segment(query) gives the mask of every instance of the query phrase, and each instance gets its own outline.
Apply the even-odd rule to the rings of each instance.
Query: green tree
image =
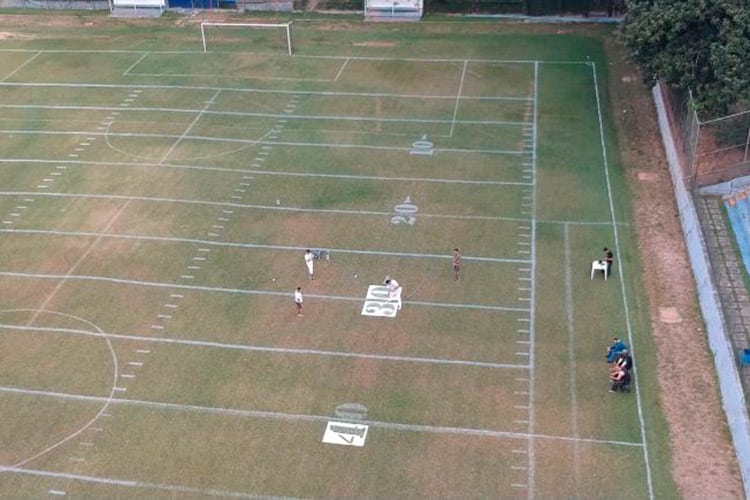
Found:
[[[698,109],[712,115],[727,113],[735,104],[750,98],[750,2],[746,0],[626,0],[628,11],[623,28],[624,39],[630,58],[641,68],[645,83],[651,84],[661,80],[682,90],[692,90]]]

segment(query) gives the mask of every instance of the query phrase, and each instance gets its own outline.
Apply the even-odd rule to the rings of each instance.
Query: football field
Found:
[[[657,400],[653,351],[628,200],[607,100],[607,60],[599,39],[611,28],[572,30],[493,23],[368,24],[348,21],[294,20],[290,57],[284,29],[213,26],[206,30],[206,53],[197,21],[117,21],[95,16],[62,26],[31,17],[0,44],[0,421],[0,496],[173,497],[424,497],[675,496],[669,472],[668,438]],[[614,334],[631,345],[637,365],[631,393],[610,393],[604,352]],[[616,259],[608,281],[590,268],[607,246]],[[401,308],[381,284],[387,275],[401,283]],[[307,248],[319,254],[311,280],[303,258]],[[459,280],[452,269],[453,248],[462,252]],[[297,315],[292,292],[303,291],[303,315]]]

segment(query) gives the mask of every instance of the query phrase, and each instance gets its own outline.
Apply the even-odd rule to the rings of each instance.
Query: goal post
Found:
[[[285,23],[232,23],[210,22],[201,22],[200,26],[201,30],[201,35],[204,53],[206,53],[208,48],[207,36],[206,35],[206,28],[214,27],[221,28],[245,28],[249,30],[260,29],[258,30],[281,29],[285,31],[285,42],[287,51],[290,56],[293,52],[291,28],[292,30],[292,21]]]

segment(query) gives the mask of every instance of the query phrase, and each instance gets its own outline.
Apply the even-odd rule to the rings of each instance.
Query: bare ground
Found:
[[[740,474],[721,404],[716,375],[697,301],[695,285],[686,250],[651,94],[642,83],[635,69],[617,58],[622,51],[615,40],[609,42],[611,62],[610,92],[626,176],[633,195],[634,220],[644,272],[643,279],[648,297],[652,331],[657,350],[659,397],[668,422],[673,461],[672,471],[680,493],[683,497],[722,498],[744,496]]]

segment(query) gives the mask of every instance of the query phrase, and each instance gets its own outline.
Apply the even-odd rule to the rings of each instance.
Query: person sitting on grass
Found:
[[[620,367],[616,366],[610,370],[610,380],[612,384],[609,392],[624,391],[624,385],[626,380],[627,374],[626,370]]]
[[[617,358],[622,351],[627,350],[627,345],[617,337],[612,337],[612,344],[608,347],[606,357],[608,363],[613,363]]]

